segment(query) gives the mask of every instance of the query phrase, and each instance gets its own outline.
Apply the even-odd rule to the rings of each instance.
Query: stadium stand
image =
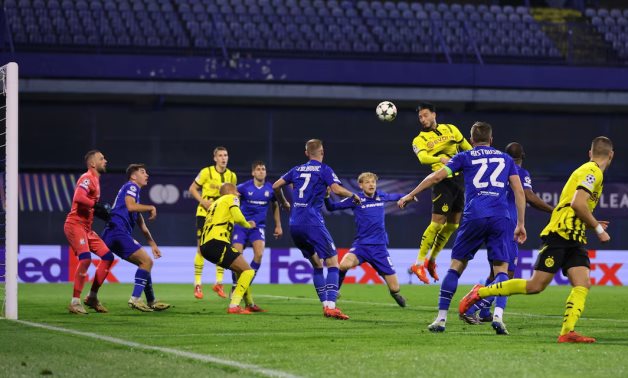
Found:
[[[309,55],[394,58],[405,57],[443,61],[494,62],[525,61],[547,63],[616,63],[628,59],[628,10],[587,9],[584,13],[546,8],[534,8],[464,3],[394,1],[274,0],[5,0],[4,11],[13,48],[20,50],[93,50],[105,53],[129,52],[156,53],[182,50],[190,54],[203,53],[210,49],[221,51],[263,51],[267,53],[285,55]],[[597,59],[583,61],[587,54],[577,52],[590,49],[592,45]],[[588,46],[573,46],[583,41],[590,41]]]

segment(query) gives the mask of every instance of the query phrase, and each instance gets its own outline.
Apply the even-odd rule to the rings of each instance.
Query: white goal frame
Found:
[[[18,319],[18,302],[17,298],[18,290],[18,107],[18,65],[13,61],[4,66],[6,73],[5,77],[6,117],[6,163],[5,180],[6,190],[5,229],[5,264],[6,262],[4,317],[8,319]]]

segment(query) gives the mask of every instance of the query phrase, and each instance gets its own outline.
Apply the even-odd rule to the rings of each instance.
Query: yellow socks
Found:
[[[571,292],[567,299],[562,328],[560,334],[561,336],[573,331],[578,320],[583,312],[587,295],[589,290],[586,288],[581,286],[577,286],[572,288]]]
[[[222,284],[224,276],[224,268],[220,266],[216,265],[216,284]]]
[[[458,229],[459,225],[451,223],[446,223],[437,235],[430,253],[430,260],[434,261],[438,255],[444,247],[453,233]]]
[[[523,279],[513,279],[504,281],[479,289],[478,293],[480,297],[484,298],[492,296],[509,296],[515,294],[525,294],[528,292],[526,290],[527,280]]]
[[[205,259],[202,256],[198,248],[195,256],[194,259],[194,284],[197,285],[201,285],[203,268]]]
[[[245,293],[248,289],[253,278],[256,272],[252,269],[242,271],[238,279],[236,288],[232,294],[230,305],[231,307],[239,305]]]
[[[419,252],[417,259],[417,265],[422,264],[430,248],[434,245],[436,237],[442,229],[443,229],[444,225],[432,221],[425,231],[422,237],[420,245]]]

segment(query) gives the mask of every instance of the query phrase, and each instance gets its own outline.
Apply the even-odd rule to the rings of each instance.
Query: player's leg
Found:
[[[352,247],[349,252],[344,255],[340,263],[339,270],[339,278],[338,289],[339,291],[348,271],[349,270],[359,265],[360,265],[360,261],[355,252],[356,252],[359,247]]]
[[[437,236],[443,228],[446,221],[446,216],[441,214],[432,213],[431,222],[424,232],[421,239],[419,250],[416,261],[410,268],[410,269],[418,278],[421,282],[428,284],[429,281],[424,263],[429,251],[432,247]],[[433,202],[434,200],[434,192],[433,193]],[[439,200],[438,196],[435,200]]]
[[[234,230],[232,236],[232,247],[237,251],[242,254],[245,248],[244,243],[246,243],[246,239],[245,238],[241,238],[239,233],[236,233],[236,229],[234,226]],[[232,295],[237,285],[237,277],[238,279],[236,272],[232,270],[232,284],[230,296]],[[233,240],[237,240],[236,239],[240,240],[237,242],[233,242]]]
[[[457,212],[453,213],[451,212],[447,216],[447,222],[437,235],[428,257],[423,263],[425,268],[430,276],[434,279],[434,282],[438,281],[439,277],[436,270],[436,258],[445,246],[453,233],[458,229],[462,214],[462,212]]]
[[[360,263],[368,262],[385,281],[388,287],[390,294],[398,305],[401,307],[406,307],[406,301],[404,297],[400,295],[400,288],[396,272],[386,245],[370,245],[368,246],[362,246],[359,250],[358,256],[360,259]]]
[[[382,275],[388,287],[390,294],[398,305],[401,307],[406,307],[406,301],[404,297],[400,293],[400,287],[396,273],[391,275]]]
[[[290,226],[290,233],[295,245],[301,252],[304,257],[309,260],[313,268],[313,284],[324,311],[325,308],[326,294],[326,285],[322,261],[314,251],[314,247],[310,242],[308,234],[308,228],[300,226]]]
[[[580,335],[574,331],[576,324],[584,310],[587,295],[591,286],[590,275],[590,264],[587,251],[580,247],[570,249],[563,270],[569,279],[572,286],[572,289],[566,301],[566,306],[563,323],[558,342],[570,342],[591,343],[597,341],[593,338]]]
[[[237,285],[232,295],[228,311],[230,313],[249,313],[249,309],[242,310],[240,304],[245,294],[249,289],[255,272],[249,265],[240,252],[239,254],[234,248],[230,250],[227,250],[223,259],[223,264],[229,264],[229,268],[236,273],[238,277],[237,281]]]
[[[141,300],[141,296],[149,282],[153,263],[153,261],[145,250],[141,247],[130,254],[126,259],[138,267],[135,274],[135,281],[132,293],[128,303],[129,307],[144,312],[151,312],[154,310],[150,306]],[[149,294],[147,297],[147,302],[149,302]],[[154,302],[154,296],[153,294],[152,302]]]
[[[428,330],[432,332],[444,332],[446,323],[448,311],[453,297],[457,289],[458,283],[460,276],[466,267],[468,262],[472,258],[483,243],[486,225],[486,218],[482,219],[475,219],[470,222],[463,222],[452,249],[451,262],[450,267],[441,284],[441,287],[439,292],[438,313],[433,323],[428,326]]]
[[[81,226],[70,225],[66,223],[64,226],[64,232],[71,248],[78,258],[78,261],[74,277],[73,293],[71,302],[68,307],[69,312],[75,314],[86,315],[87,311],[83,307],[80,299],[83,288],[87,278],[87,271],[91,263],[91,254],[86,244],[79,241],[82,240],[87,240],[87,235]]]
[[[97,298],[98,292],[105,280],[114,262],[114,254],[109,249],[102,239],[93,231],[92,231],[87,234],[90,250],[100,257],[100,261],[96,270],[90,291],[85,301],[91,307],[95,309],[99,312],[109,312],[99,302]]]
[[[254,270],[254,275],[251,284],[254,280],[261,265],[261,261],[262,259],[265,246],[265,240],[256,238],[260,236],[258,233],[257,237],[253,236],[255,239],[252,243],[253,253],[254,251],[254,256],[249,266]],[[255,304],[253,300],[251,287],[249,285],[249,289],[246,292],[244,297],[247,307],[250,312],[266,312],[261,308]],[[261,234],[263,238],[263,230]]]
[[[204,297],[202,290],[202,274],[205,260],[201,254],[200,247],[200,241],[205,220],[205,216],[196,216],[196,226],[197,248],[194,259],[194,294],[195,298],[200,299]]]

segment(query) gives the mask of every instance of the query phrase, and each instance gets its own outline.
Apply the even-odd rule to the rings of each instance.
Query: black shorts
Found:
[[[433,186],[432,191],[432,213],[435,214],[446,215],[450,213],[461,213],[464,208],[464,179],[462,173],[445,179]]]
[[[573,267],[583,266],[590,269],[590,262],[588,252],[581,243],[574,241],[569,241],[554,233],[550,233],[549,235],[542,237],[543,241],[543,245],[540,251],[533,269],[554,274],[558,272],[561,267],[563,275],[567,276],[567,270]]]
[[[206,217],[204,216],[196,216],[196,233],[197,239],[201,239],[202,232]]]
[[[201,255],[207,260],[221,267],[228,269],[241,253],[234,249],[230,243],[214,239],[211,239],[200,247]]]

